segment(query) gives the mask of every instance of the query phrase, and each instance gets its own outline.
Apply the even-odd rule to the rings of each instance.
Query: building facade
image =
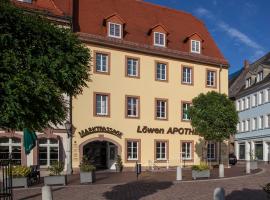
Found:
[[[234,146],[236,155],[239,160],[247,160],[256,159],[262,161],[269,161],[269,157],[270,153],[269,149],[270,145],[270,103],[270,53],[250,65],[246,61],[244,68],[231,84],[230,91],[231,96],[235,101],[236,108],[239,116],[239,122],[237,128],[238,132],[235,136]],[[235,92],[236,84],[239,89]]]
[[[208,148],[203,150],[201,139],[192,129],[186,110],[191,104],[192,99],[200,94],[210,91],[215,91],[228,94],[228,63],[223,57],[203,23],[191,15],[186,13],[158,6],[141,1],[127,0],[110,1],[94,0],[84,0],[77,5],[78,11],[76,31],[80,38],[90,50],[92,55],[91,70],[91,80],[81,95],[73,99],[73,123],[75,130],[73,141],[73,167],[77,169],[83,156],[87,156],[98,169],[115,169],[117,155],[121,156],[125,169],[133,168],[136,162],[141,163],[144,168],[175,166],[185,162],[185,165],[198,164],[204,151],[209,160],[215,162],[218,152],[215,142],[208,144]],[[134,8],[131,13],[128,8]]]

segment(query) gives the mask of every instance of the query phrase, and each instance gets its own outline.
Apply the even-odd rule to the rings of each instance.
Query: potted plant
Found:
[[[53,164],[48,168],[50,172],[49,176],[45,176],[44,179],[44,184],[47,185],[57,185],[61,184],[62,185],[66,185],[67,183],[67,176],[65,175],[61,175],[64,169],[64,165],[63,162],[55,161],[57,162],[53,162]]]
[[[270,183],[268,183],[264,186],[262,186],[263,191],[266,192],[267,196],[267,199],[270,199]]]
[[[122,172],[123,168],[123,164],[122,159],[120,155],[117,155],[116,164],[115,163],[116,171],[117,172]]]
[[[209,166],[205,163],[200,163],[200,165],[193,165],[192,168],[192,178],[196,180],[198,178],[209,178],[210,176],[210,170]]]
[[[29,175],[31,171],[29,167],[23,166],[16,166],[12,167],[12,187],[23,187],[27,188],[29,184],[29,180],[28,175]]]
[[[80,165],[80,183],[91,183],[95,182],[95,172],[96,168],[92,165],[86,156],[84,156]]]

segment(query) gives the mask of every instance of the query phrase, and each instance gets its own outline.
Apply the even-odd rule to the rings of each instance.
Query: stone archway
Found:
[[[90,148],[92,150],[97,148],[100,153],[100,151],[104,152],[105,150],[105,158],[103,157],[104,160],[106,157],[107,161],[105,165],[106,167],[107,165],[106,169],[110,169],[110,165],[112,168],[112,166],[109,162],[110,153],[113,148],[111,147],[113,147],[117,150],[113,153],[115,154],[114,158],[116,159],[116,155],[121,155],[122,151],[122,148],[120,144],[114,140],[109,138],[105,138],[103,135],[99,135],[99,137],[91,138],[85,141],[79,145],[79,155],[80,161],[81,161],[85,153],[87,155],[92,155],[93,151],[89,151]],[[88,153],[85,152],[88,151]],[[102,155],[104,155],[103,153]],[[114,160],[113,158],[112,160]]]

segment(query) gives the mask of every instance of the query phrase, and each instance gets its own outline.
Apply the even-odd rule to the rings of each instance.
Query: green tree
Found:
[[[60,123],[65,119],[67,111],[67,104],[62,94],[73,96],[79,95],[87,84],[89,77],[89,64],[90,58],[89,51],[69,29],[62,28],[53,24],[43,17],[25,12],[17,8],[7,1],[1,0],[0,3],[0,114],[0,128],[4,129],[21,130],[25,128],[32,130],[41,130],[45,128],[50,124],[56,124]]]
[[[233,102],[224,94],[221,94],[213,91],[206,94],[201,94],[197,97],[192,100],[192,105],[188,111],[191,118],[191,124],[199,134],[201,136],[207,141],[211,141],[211,140],[219,142],[220,147],[221,142],[230,138],[230,136],[236,134],[236,128],[238,121],[238,115]],[[219,154],[219,164],[221,161],[221,154]]]

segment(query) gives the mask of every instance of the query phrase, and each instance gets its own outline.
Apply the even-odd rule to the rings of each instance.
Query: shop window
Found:
[[[156,65],[156,80],[161,81],[167,81],[167,75],[168,77],[167,70],[167,65],[168,64],[164,63],[157,62]]]
[[[132,118],[138,118],[139,116],[139,97],[128,96],[127,98],[126,96],[126,116]]]
[[[167,107],[168,101],[166,100],[161,99],[157,99],[156,102],[156,119],[160,119],[165,120],[167,119]]]
[[[181,148],[182,152],[182,160],[192,160],[192,142],[182,142],[182,150]]]
[[[101,73],[108,74],[109,72],[109,54],[105,53],[97,52],[95,52],[95,72],[97,73]]]
[[[191,120],[190,119],[190,117],[188,113],[188,110],[191,104],[186,102],[182,102],[182,120],[187,121]]]
[[[239,159],[244,160],[245,158],[245,144],[243,143],[241,144],[239,144]]]
[[[130,161],[136,161],[138,160],[139,148],[139,142],[137,141],[128,140],[127,143],[127,160]]]
[[[168,152],[167,147],[168,149],[167,145],[167,142],[165,141],[156,141],[156,160],[167,160],[167,150]]]
[[[127,68],[126,71],[127,74],[125,74],[129,77],[139,77],[139,59],[133,58],[127,58],[126,61],[127,62],[126,65]]]
[[[216,160],[216,143],[210,142],[207,144],[207,159],[210,160]]]
[[[207,87],[216,87],[216,71],[207,70]]]
[[[21,140],[18,138],[13,138],[1,137],[0,140],[0,159],[1,161],[5,161],[9,160],[11,154],[13,162],[17,165],[21,165]]]
[[[38,146],[39,152],[39,165],[44,166],[49,166],[53,164],[54,162],[59,161],[59,140],[55,139],[52,139],[42,138],[38,140],[39,142],[39,148]]]
[[[191,84],[189,85],[193,84],[192,81],[193,81],[192,78],[193,74],[192,69],[191,67],[183,67],[182,70],[182,83],[185,84]]]

